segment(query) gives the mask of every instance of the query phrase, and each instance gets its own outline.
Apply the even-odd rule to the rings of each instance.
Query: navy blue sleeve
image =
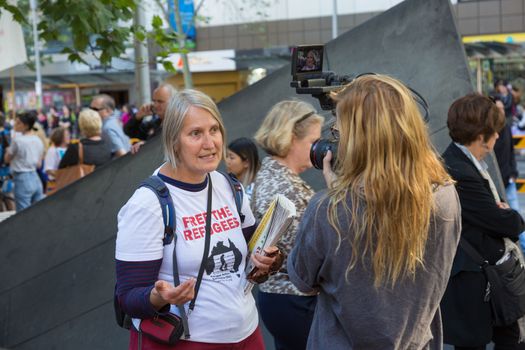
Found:
[[[116,260],[116,271],[117,281],[116,290],[118,301],[122,310],[131,317],[144,319],[151,318],[160,313],[169,311],[169,304],[164,308],[158,311],[152,306],[149,300],[150,293],[158,277],[162,259],[157,260],[134,262]]]
[[[246,241],[248,243],[253,235],[257,227],[257,225],[251,225],[253,226],[246,227],[242,229],[243,234]]]

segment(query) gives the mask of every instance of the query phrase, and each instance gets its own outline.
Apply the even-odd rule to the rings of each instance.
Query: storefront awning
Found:
[[[129,59],[113,59],[110,67],[102,67],[95,58],[89,56],[85,58],[88,64],[76,63],[70,63],[64,55],[56,55],[52,62],[43,64],[41,69],[42,75],[42,82],[44,89],[49,88],[64,88],[76,86],[83,87],[94,87],[124,85],[129,85],[135,83],[134,62]],[[13,73],[15,80],[16,89],[34,89],[36,77],[36,73],[23,64],[13,67]],[[11,74],[10,70],[5,70],[0,73],[0,84],[5,88],[9,88]],[[168,73],[155,70],[151,70],[152,80],[162,80]]]
[[[482,59],[489,58],[514,57],[525,57],[525,49],[522,44],[518,44],[499,42],[473,42],[471,43],[464,43],[466,53],[469,58],[478,58]]]

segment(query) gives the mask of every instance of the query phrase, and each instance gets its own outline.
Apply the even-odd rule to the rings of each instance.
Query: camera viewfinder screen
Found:
[[[297,50],[296,70],[296,74],[305,73],[322,73],[323,46],[311,46],[309,47],[298,47]]]

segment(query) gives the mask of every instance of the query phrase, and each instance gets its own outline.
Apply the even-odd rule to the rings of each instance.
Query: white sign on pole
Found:
[[[0,71],[2,71],[27,61],[27,57],[23,33],[20,24],[13,19],[11,13],[4,9],[0,14]]]

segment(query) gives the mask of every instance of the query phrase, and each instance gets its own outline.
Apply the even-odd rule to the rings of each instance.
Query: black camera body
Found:
[[[345,84],[353,80],[347,76],[340,77],[332,72],[323,72],[322,70],[324,55],[324,45],[303,45],[294,47],[292,51],[291,73],[292,77],[291,87],[296,89],[296,94],[308,94],[318,99],[323,110],[335,110],[335,105],[330,96],[331,92],[340,88]],[[313,143],[310,152],[310,159],[314,167],[318,169],[323,169],[323,160],[329,149],[332,153],[332,158],[331,165],[335,164],[337,150],[338,144],[338,140],[321,138]]]
[[[339,76],[332,72],[323,72],[322,68],[324,57],[324,45],[300,45],[292,48],[292,56],[291,69],[292,81],[290,84],[291,87],[296,89],[296,94],[308,94],[318,99],[323,110],[334,110],[335,106],[329,95],[333,91],[339,89],[345,84],[349,83],[353,79],[349,76]]]
[[[324,45],[302,45],[293,47],[291,67],[292,81],[289,85],[296,89],[296,94],[308,94],[318,99],[323,110],[331,110],[335,116],[335,104],[329,95],[333,91],[338,90],[355,79],[365,75],[375,75],[375,73],[363,73],[356,75],[349,75],[339,76],[333,72],[323,72],[322,68],[324,57]],[[332,167],[335,162],[338,144],[338,140],[334,138],[329,140],[323,139],[317,140],[312,146],[310,152],[310,158],[314,167],[321,170],[323,167],[322,161],[328,150],[332,150]],[[429,122],[429,107],[425,98],[410,86],[405,86],[410,90],[415,101],[419,104],[422,115],[425,122]]]

